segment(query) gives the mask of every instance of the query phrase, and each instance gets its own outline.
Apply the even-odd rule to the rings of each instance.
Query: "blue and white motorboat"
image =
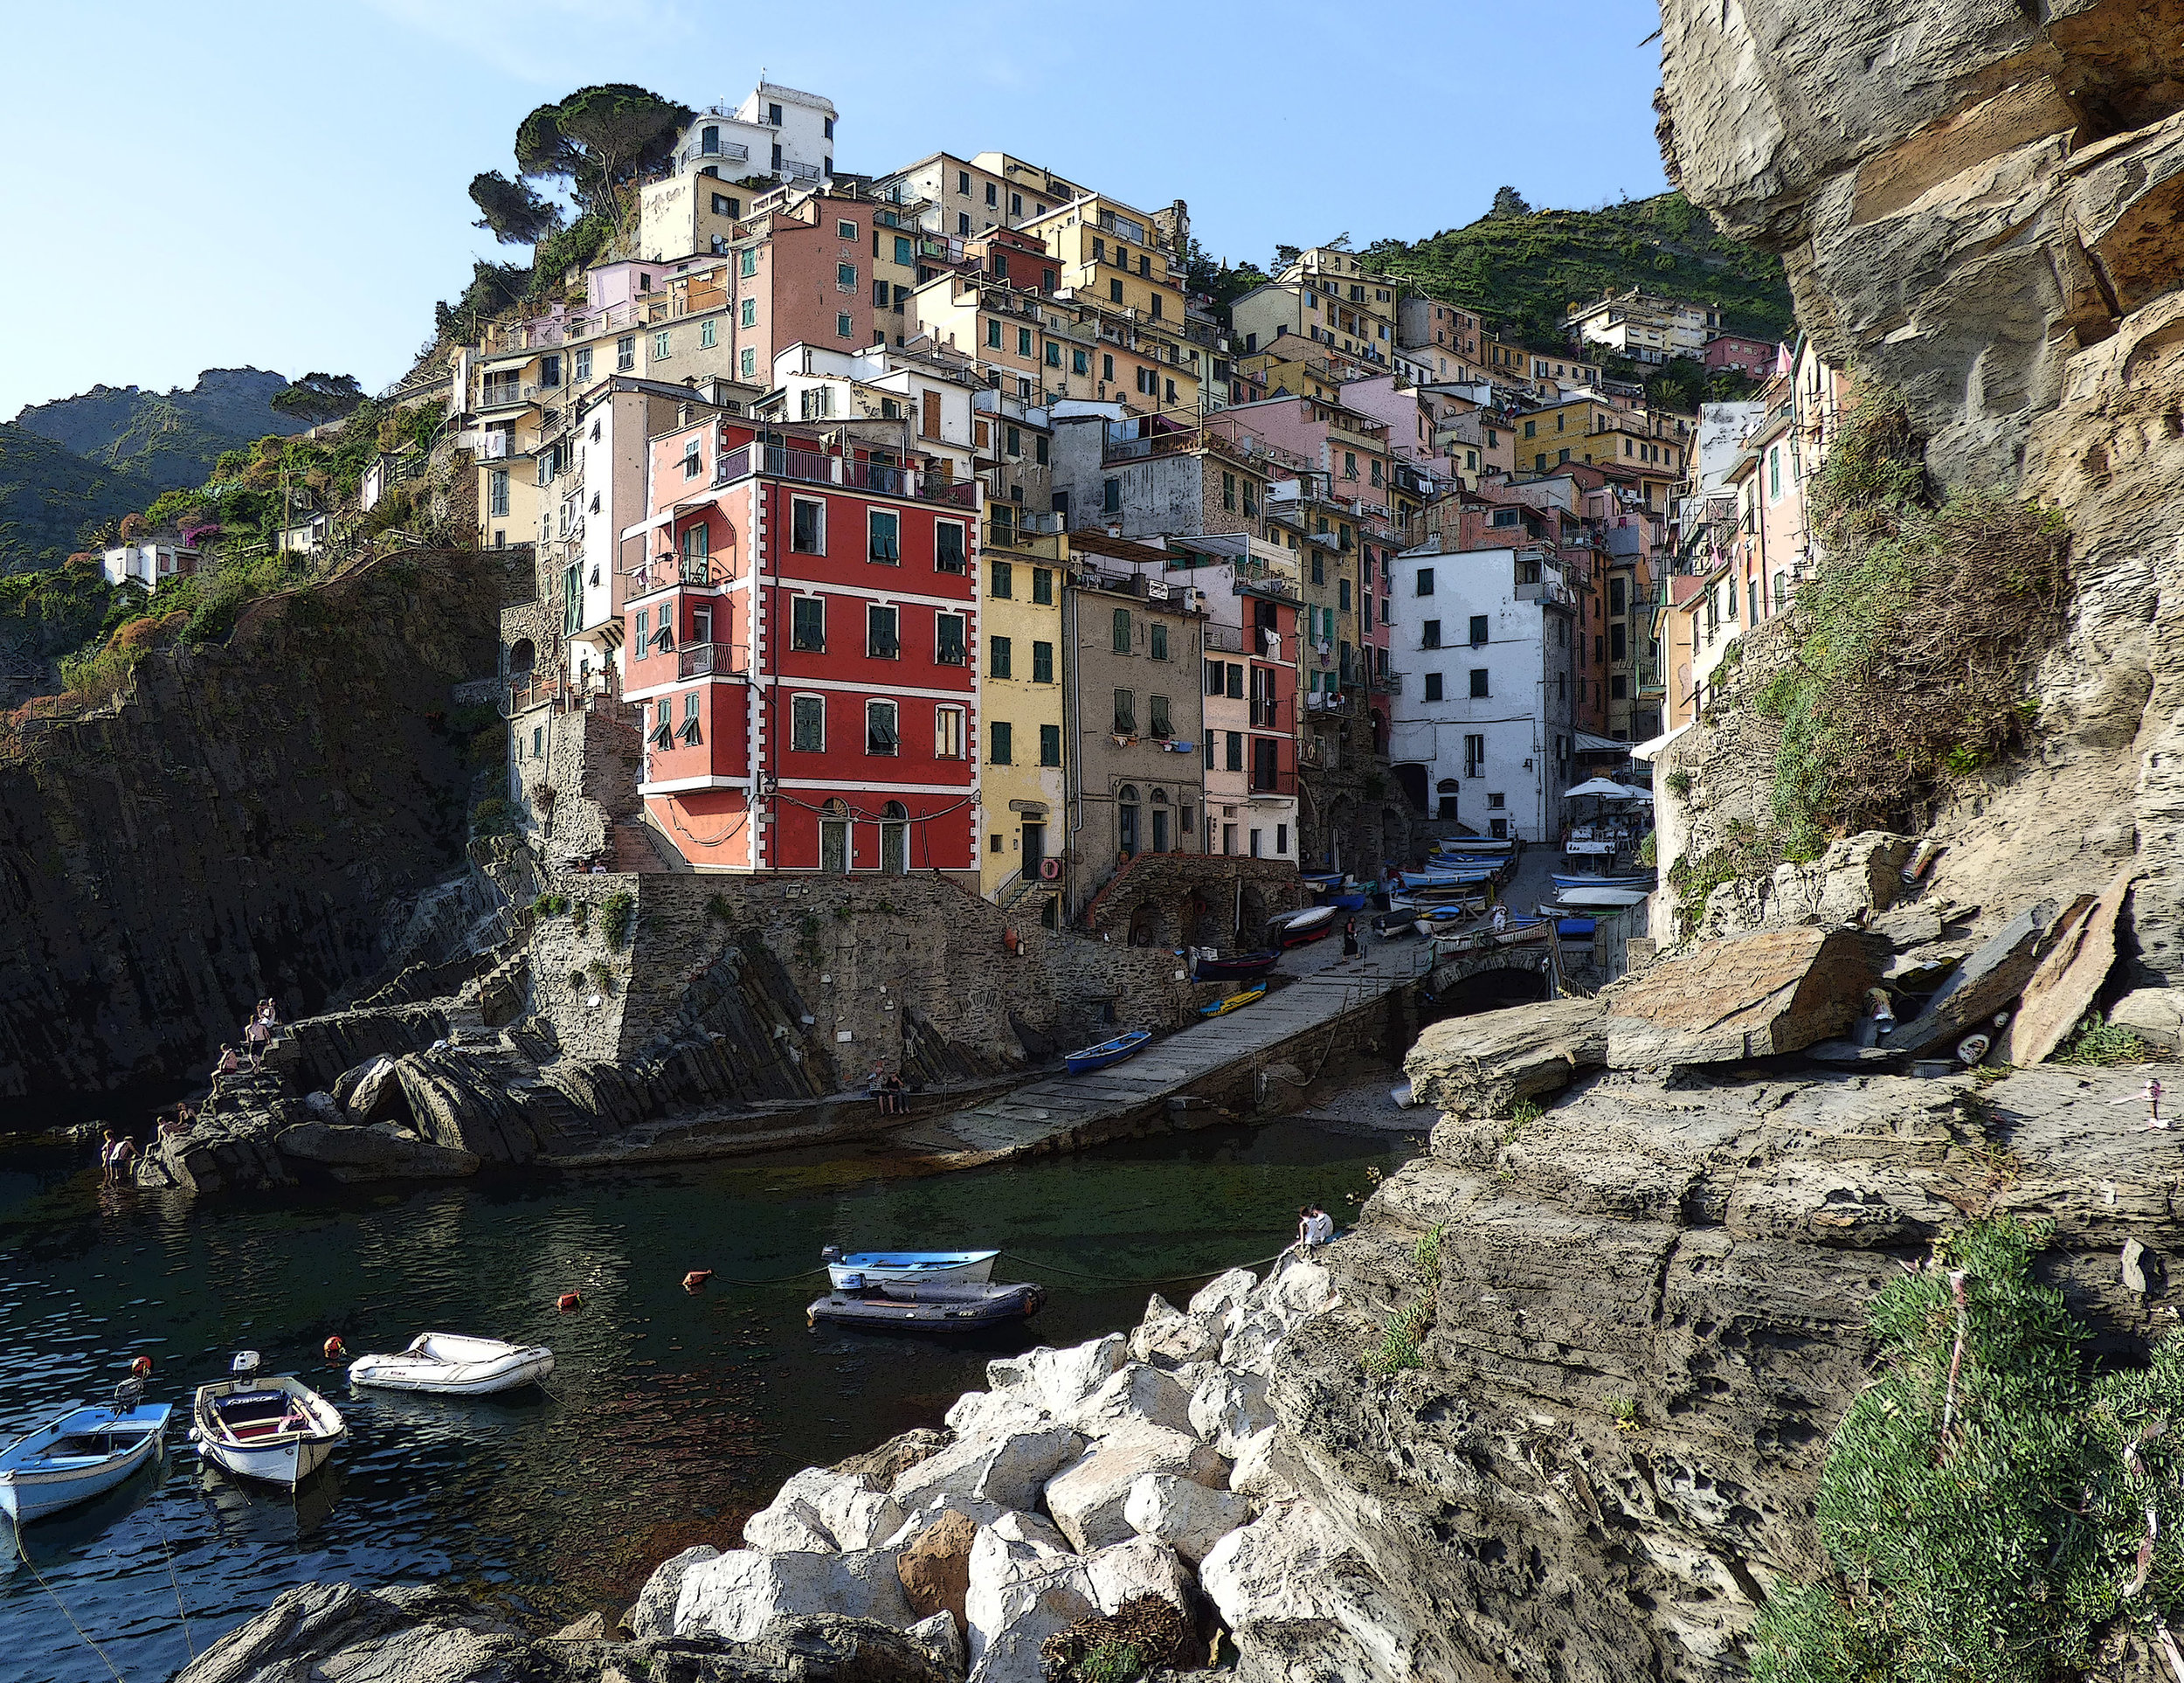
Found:
[[[1068,1054],[1065,1061],[1067,1072],[1073,1075],[1090,1072],[1121,1063],[1142,1049],[1151,1038],[1150,1031],[1139,1028],[1130,1030],[1104,1042]]]
[[[0,1452],[0,1508],[17,1522],[32,1520],[91,1499],[122,1484],[142,1467],[161,1457],[172,1405],[140,1403],[142,1381],[134,1378],[118,1386],[112,1404],[74,1409]]]
[[[332,1405],[291,1375],[259,1378],[259,1355],[245,1350],[235,1356],[230,1379],[199,1387],[194,1398],[191,1437],[204,1458],[237,1476],[294,1487],[326,1462],[348,1430],[342,1416]]]
[[[866,1285],[929,1283],[983,1285],[989,1281],[992,1267],[1000,1254],[998,1250],[943,1251],[895,1250],[845,1252],[831,1244],[821,1251],[833,1285],[838,1292],[860,1280]]]

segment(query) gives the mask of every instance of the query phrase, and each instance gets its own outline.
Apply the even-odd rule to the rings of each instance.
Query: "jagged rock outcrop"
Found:
[[[225,645],[149,653],[119,705],[76,717],[23,724],[0,750],[0,1095],[86,1092],[198,1074],[259,999],[273,996],[290,1017],[319,1011],[389,961],[388,911],[461,866],[470,770],[461,734],[449,726],[452,687],[493,670],[502,560],[487,554],[430,552],[385,558],[315,589],[254,603]]]

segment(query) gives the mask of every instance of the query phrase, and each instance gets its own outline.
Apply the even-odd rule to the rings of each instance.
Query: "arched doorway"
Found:
[[[1125,862],[1132,858],[1140,851],[1139,834],[1140,814],[1139,793],[1136,786],[1125,784],[1116,793],[1116,842],[1118,855]]]
[[[820,809],[819,829],[819,869],[824,874],[846,875],[850,866],[850,818],[847,802],[839,797],[826,801]]]
[[[881,867],[883,874],[906,876],[909,869],[909,828],[907,808],[900,800],[890,800],[884,806],[881,823]]]
[[[1211,903],[1203,892],[1194,889],[1185,898],[1181,912],[1182,938],[1185,945],[1218,946],[1221,940],[1220,925]]]
[[[1394,765],[1392,770],[1407,800],[1420,814],[1428,811],[1427,793],[1427,770],[1424,765],[1417,763]]]
[[[1265,932],[1269,915],[1263,892],[1254,883],[1246,883],[1242,889],[1236,935],[1239,943],[1255,946]]]
[[[1133,910],[1130,919],[1128,942],[1132,946],[1150,947],[1158,945],[1158,907],[1150,900],[1141,901]]]
[[[1457,779],[1440,779],[1435,785],[1436,800],[1434,815],[1437,820],[1443,821],[1456,821],[1458,817],[1458,803],[1459,784]]]
[[[527,637],[519,640],[509,648],[508,655],[508,671],[511,676],[528,675],[535,669],[537,657],[536,643]]]

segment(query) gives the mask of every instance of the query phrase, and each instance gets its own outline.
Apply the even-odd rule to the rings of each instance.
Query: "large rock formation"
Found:
[[[273,995],[291,1016],[320,1009],[395,958],[403,927],[389,913],[461,864],[471,772],[462,734],[449,725],[452,687],[493,671],[502,564],[490,554],[427,552],[386,558],[318,588],[253,604],[225,645],[149,653],[119,705],[61,721],[28,721],[0,741],[0,1094],[20,1096],[100,1091],[200,1074],[258,999]]]

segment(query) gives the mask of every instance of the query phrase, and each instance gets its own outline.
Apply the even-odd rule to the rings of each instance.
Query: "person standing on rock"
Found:
[[[100,1160],[102,1174],[102,1186],[114,1185],[115,1133],[109,1128],[103,1131],[100,1152]]]
[[[260,1068],[270,1033],[262,1015],[255,1015],[245,1027],[244,1035],[252,1068]]]
[[[2111,1105],[2123,1105],[2141,1101],[2146,1107],[2147,1119],[2140,1131],[2168,1131],[2172,1125],[2161,1116],[2160,1108],[2164,1089],[2157,1076],[2149,1074],[2140,1092],[2111,1101]]]
[[[133,1137],[124,1133],[115,1139],[112,1147],[107,1184],[118,1186],[133,1184],[133,1162],[136,1149]]]

